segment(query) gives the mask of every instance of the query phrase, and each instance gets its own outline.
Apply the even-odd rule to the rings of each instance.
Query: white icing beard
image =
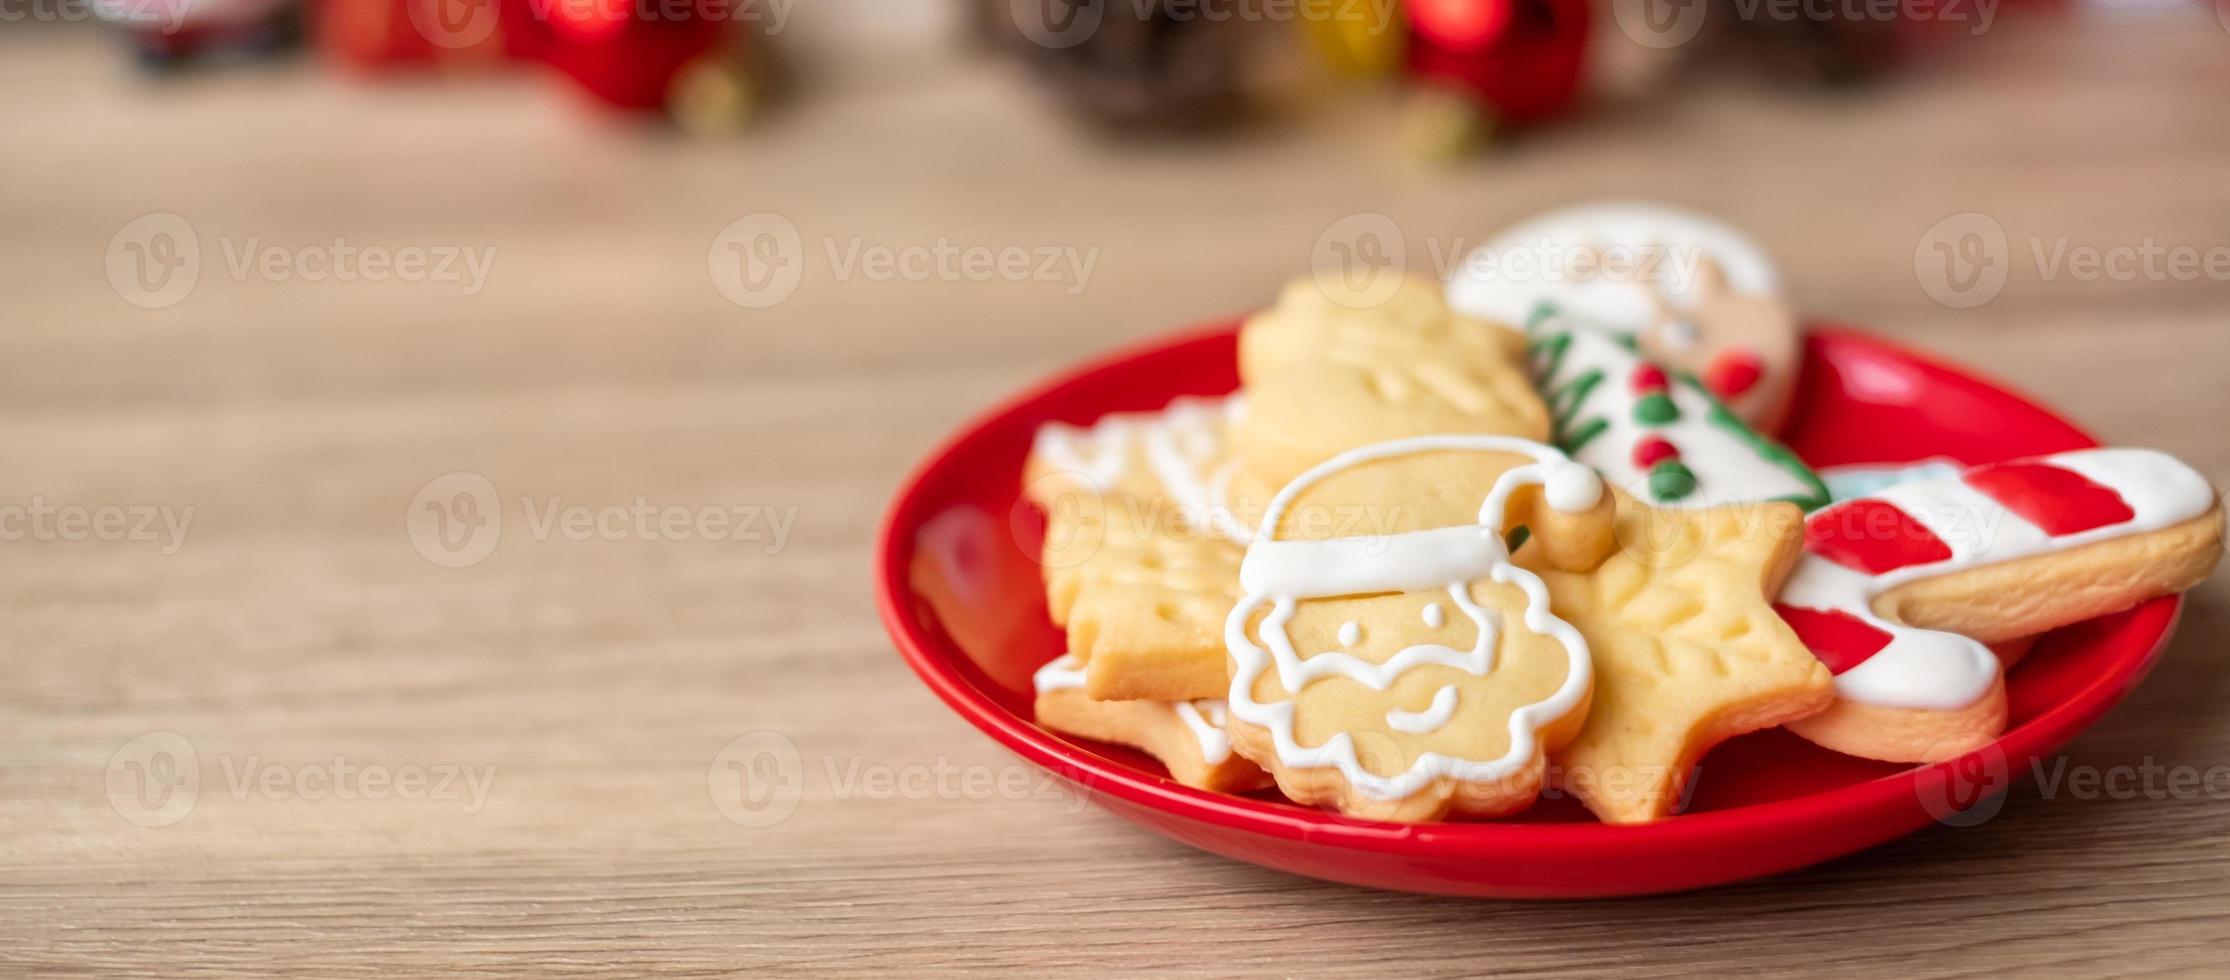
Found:
[[[1697,214],[1661,205],[1637,202],[1588,204],[1558,210],[1529,219],[1466,256],[1447,282],[1448,301],[1454,309],[1474,317],[1523,326],[1543,302],[1630,335],[1643,331],[1657,316],[1657,296],[1676,308],[1689,306],[1700,258],[1708,257],[1722,269],[1732,290],[1742,293],[1767,296],[1779,292],[1778,272],[1756,243],[1728,225]],[[1574,279],[1567,269],[1575,253],[1582,248],[1644,250],[1657,253],[1657,265],[1627,278]]]
[[[1373,445],[1343,453],[1301,475],[1274,497],[1241,565],[1242,597],[1226,622],[1226,645],[1236,664],[1228,701],[1233,717],[1270,730],[1280,763],[1290,769],[1336,767],[1351,787],[1372,797],[1391,800],[1411,796],[1439,778],[1488,783],[1509,776],[1537,755],[1539,730],[1576,709],[1591,685],[1592,663],[1584,637],[1551,612],[1546,587],[1536,575],[1510,563],[1502,526],[1509,495],[1523,485],[1544,484],[1551,507],[1594,506],[1603,490],[1593,474],[1551,447],[1508,436],[1426,436]],[[1287,696],[1297,696],[1312,681],[1336,675],[1381,692],[1409,670],[1433,663],[1484,677],[1492,668],[1501,617],[1473,600],[1469,586],[1480,579],[1515,586],[1527,597],[1523,621],[1529,630],[1559,642],[1569,658],[1564,682],[1547,699],[1517,709],[1509,719],[1509,750],[1497,760],[1462,759],[1425,752],[1403,773],[1387,778],[1362,767],[1350,732],[1341,732],[1318,746],[1301,746],[1294,735],[1294,701],[1259,703],[1254,698],[1255,684],[1265,670],[1275,669]],[[1275,541],[1273,531],[1300,493],[1335,473],[1378,460],[1434,451],[1514,452],[1535,460],[1502,473],[1481,505],[1478,523],[1391,535],[1304,541]],[[1341,650],[1300,654],[1286,629],[1301,600],[1438,588],[1473,625],[1477,639],[1469,651],[1428,643],[1405,648],[1383,663],[1372,663]],[[1452,684],[1439,691],[1423,712],[1389,711],[1386,721],[1391,729],[1422,735],[1437,730],[1451,719],[1461,698]],[[1267,651],[1249,635],[1250,620],[1268,606],[1257,631]]]

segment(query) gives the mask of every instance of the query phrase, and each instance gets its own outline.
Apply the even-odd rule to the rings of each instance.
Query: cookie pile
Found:
[[[1392,822],[1514,814],[1555,786],[1610,823],[1647,823],[1677,812],[1698,759],[1725,738],[1779,725],[1832,750],[1898,763],[1948,759],[1991,742],[2007,724],[2003,673],[2029,636],[2196,585],[2220,557],[2218,494],[2189,466],[2147,449],[2093,449],[1966,468],[1944,461],[1820,476],[1770,438],[1794,395],[1801,334],[1770,263],[1743,235],[1710,220],[1657,206],[1575,208],[1529,222],[1469,256],[1448,282],[1319,276],[1293,283],[1240,333],[1241,393],[1039,430],[1023,492],[1048,518],[1041,556],[1049,612],[1069,650],[1037,673],[1037,722],[1053,731],[1135,746],[1157,757],[1182,784],[1227,793],[1275,787],[1293,801]]]

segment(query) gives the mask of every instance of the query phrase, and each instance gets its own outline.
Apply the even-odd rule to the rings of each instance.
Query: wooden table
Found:
[[[1265,301],[1341,216],[1382,211],[1400,224],[1413,257],[1448,251],[1547,204],[1603,195],[1664,197],[1726,215],[1771,245],[1804,306],[1979,365],[2063,408],[2111,440],[2166,448],[2230,485],[2230,295],[2220,281],[2089,280],[2040,270],[2027,246],[2225,246],[2230,120],[2219,99],[2230,38],[2205,16],[2026,26],[2007,15],[1983,38],[1955,37],[1936,66],[1849,101],[1716,85],[1565,128],[1453,172],[1415,166],[1378,144],[1389,126],[1361,104],[1208,144],[1107,146],[1058,123],[999,65],[951,60],[829,76],[743,143],[698,146],[590,121],[532,77],[363,86],[305,68],[220,74],[149,88],[88,33],[17,29],[0,38],[0,383],[4,514],[49,513],[48,531],[17,533],[0,568],[0,973],[171,976],[257,972],[345,976],[779,973],[1177,967],[1198,972],[1997,972],[2045,966],[2092,974],[2219,968],[2230,868],[2224,799],[2050,800],[2027,788],[1981,827],[1934,830],[1822,868],[1689,896],[1565,905],[1476,904],[1329,886],[1204,855],[1002,774],[1021,765],[939,705],[894,656],[871,609],[866,539],[896,480],[941,433],[995,397],[1085,353]],[[2175,648],[2142,691],[2066,751],[2074,766],[2230,764],[2230,575],[2193,593]],[[2013,242],[2003,294],[1971,310],[1938,304],[1916,282],[1913,254],[1933,224],[1969,210],[1991,215]],[[937,245],[1097,250],[1088,280],[878,279],[844,257]],[[795,293],[764,310],[731,304],[707,270],[723,227],[770,210],[800,232]],[[734,739],[769,730],[795,744],[805,777],[797,811],[767,828],[712,793]],[[194,290],[169,306],[105,264],[136,217],[177,214],[203,250]],[[486,279],[302,280],[339,247],[495,250]],[[441,568],[425,536],[461,485],[429,483],[462,471],[498,490],[504,530],[483,561]],[[722,540],[686,515],[671,541],[658,508],[795,518],[784,539]],[[570,535],[562,518],[641,502],[654,517]],[[276,246],[284,279],[235,259]],[[158,523],[192,512],[182,540]]]

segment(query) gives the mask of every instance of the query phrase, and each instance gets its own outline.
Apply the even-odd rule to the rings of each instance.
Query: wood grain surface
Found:
[[[1802,306],[1974,364],[2061,407],[2111,441],[2162,447],[2230,485],[2230,288],[2217,278],[2079,277],[2038,247],[2230,246],[2229,34],[2203,13],[2055,23],[2006,15],[1983,37],[1951,36],[1932,65],[1867,95],[1833,100],[1726,82],[1571,125],[1453,171],[1406,163],[1374,104],[1341,102],[1205,145],[1107,144],[1063,124],[1001,64],[931,56],[823,78],[741,143],[696,145],[589,118],[538,78],[506,76],[364,86],[302,65],[145,83],[97,32],[10,28],[0,41],[0,341],[0,665],[0,975],[921,975],[1010,966],[1046,973],[1354,974],[2219,974],[2230,907],[2230,781],[2172,798],[2084,799],[2026,788],[1980,827],[1938,829],[1817,869],[1691,895],[1553,906],[1443,900],[1320,884],[1190,851],[1052,790],[930,696],[894,655],[874,615],[867,574],[871,526],[902,473],[945,431],[998,396],[1086,353],[1264,302],[1339,218],[1377,211],[1398,222],[1415,265],[1546,205],[1604,195],[1662,197],[1726,215],[1771,246]],[[2230,576],[2195,591],[2170,655],[2135,696],[2065,752],[2074,766],[2230,766]],[[1965,211],[1987,214],[2010,238],[2003,293],[1968,310],[1932,300],[1913,265],[1930,227]],[[795,292],[763,310],[732,304],[716,286],[715,239],[733,220],[773,211],[800,232]],[[284,279],[235,259],[276,247],[284,272],[336,247],[494,250],[485,281]],[[879,277],[846,257],[936,247],[1074,249],[1094,262],[1084,278]],[[423,487],[462,471],[499,490],[505,524],[485,561],[448,569],[422,555]],[[191,294],[153,310],[106,263],[130,221],[163,212],[187,222],[202,258]],[[736,738],[777,732],[800,752],[803,796],[771,827],[719,797]],[[544,523],[642,506],[795,520],[781,539],[720,540],[704,525]]]

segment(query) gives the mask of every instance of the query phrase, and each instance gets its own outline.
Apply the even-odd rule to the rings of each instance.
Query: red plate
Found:
[[[1021,468],[1035,428],[1049,419],[1085,424],[1110,411],[1156,409],[1178,394],[1223,394],[1236,388],[1235,324],[1230,323],[1102,357],[1005,402],[940,446],[901,488],[879,532],[875,577],[881,613],[898,648],[924,681],[960,715],[1020,755],[1067,778],[1094,802],[1156,832],[1232,858],[1336,881],[1420,892],[1526,898],[1630,895],[1695,888],[1794,869],[1870,847],[1941,820],[1954,824],[1988,812],[1994,794],[2118,703],[2152,667],[2181,609],[2173,596],[2048,635],[2009,677],[2012,727],[1995,745],[1959,760],[1917,768],[1864,761],[1826,751],[1776,729],[1731,740],[1703,760],[1686,813],[1651,826],[1619,827],[1598,824],[1570,799],[1548,799],[1520,816],[1496,821],[1400,825],[1360,822],[1274,798],[1217,795],[1177,785],[1151,759],[1127,749],[1055,735],[1032,723],[1030,674],[1061,651],[1062,638],[1047,620],[1035,557],[1043,519],[1018,499]],[[1902,461],[1941,455],[1971,464],[2096,445],[2084,431],[1990,381],[1844,329],[1812,330],[1798,404],[1785,438],[1814,465]]]

